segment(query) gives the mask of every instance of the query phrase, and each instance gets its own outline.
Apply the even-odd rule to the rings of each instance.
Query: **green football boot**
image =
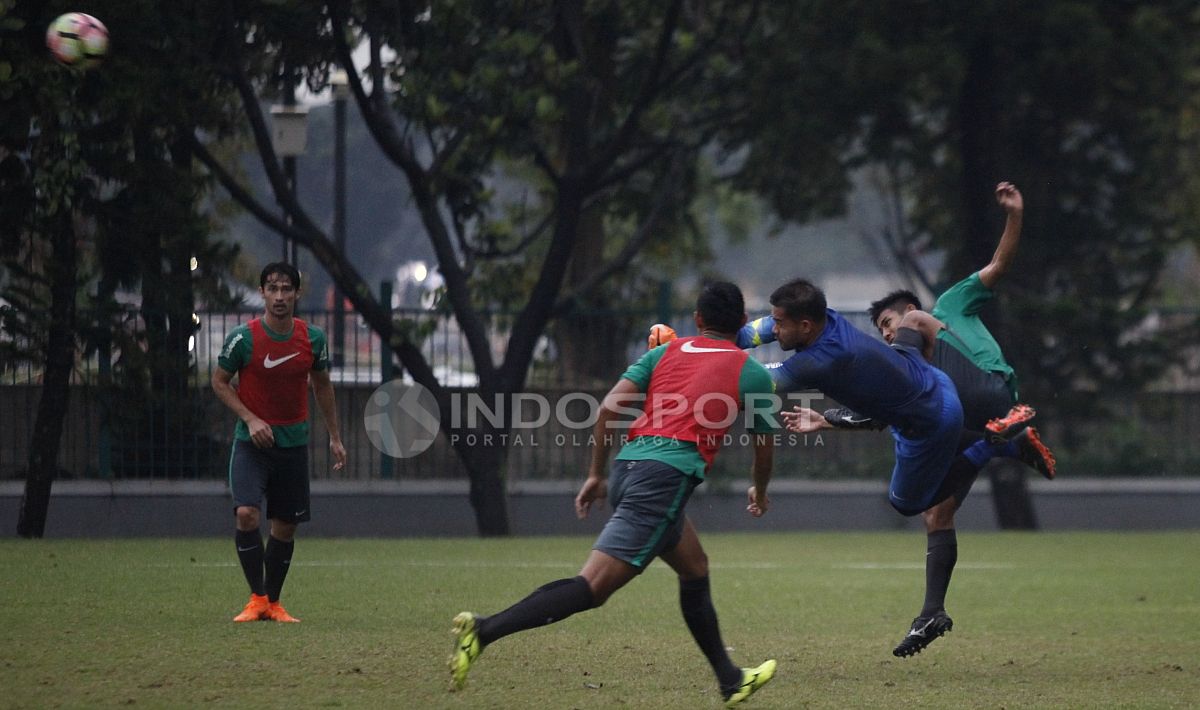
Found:
[[[725,708],[731,708],[743,702],[772,679],[776,671],[777,663],[774,659],[766,661],[756,668],[742,669],[742,684],[725,699]]]
[[[450,688],[451,692],[465,688],[468,673],[472,664],[478,657],[482,650],[476,630],[476,616],[470,612],[462,612],[454,617],[452,633],[456,636],[455,650],[449,660],[449,666],[451,675]]]

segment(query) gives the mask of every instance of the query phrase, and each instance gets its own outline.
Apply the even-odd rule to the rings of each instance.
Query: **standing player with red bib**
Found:
[[[261,271],[260,288],[266,306],[264,315],[234,329],[227,337],[210,382],[217,397],[238,416],[230,462],[229,483],[235,508],[237,553],[251,592],[250,600],[234,622],[260,621],[299,622],[278,602],[292,557],[297,524],[310,520],[308,458],[308,387],[311,382],[315,398],[329,433],[335,471],[344,467],[346,455],[340,436],[328,366],[328,347],[324,331],[293,316],[300,291],[300,275],[292,265],[272,262]],[[270,536],[265,548],[259,531],[264,500],[270,522]],[[230,384],[235,374],[238,378],[237,390]]]
[[[683,511],[694,488],[703,480],[731,425],[743,411],[755,450],[748,509],[753,516],[762,516],[769,504],[766,493],[773,463],[774,413],[779,403],[768,371],[736,346],[732,338],[747,321],[742,294],[733,283],[712,283],[702,289],[694,319],[701,336],[684,338],[653,348],[629,368],[604,399],[594,429],[590,472],[574,501],[578,517],[585,518],[593,504],[608,498],[614,510],[578,575],[545,584],[514,605],[489,617],[463,611],[453,619],[456,647],[450,660],[451,690],[464,687],[470,667],[485,647],[510,634],[563,620],[573,614],[603,605],[612,594],[638,575],[658,556],[678,574],[680,607],[688,629],[712,667],[727,708],[741,703],[773,677],[777,663],[772,659],[754,668],[739,668],[729,659],[710,594],[708,561],[695,529]],[[615,420],[621,415],[639,413],[629,405],[638,401],[644,405],[613,465],[609,482],[608,456],[614,439],[623,431]]]

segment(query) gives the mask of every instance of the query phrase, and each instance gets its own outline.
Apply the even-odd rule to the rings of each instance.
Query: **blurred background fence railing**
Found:
[[[213,396],[208,382],[227,333],[258,312],[199,312],[184,371],[177,377],[152,376],[135,364],[142,360],[116,348],[91,348],[78,356],[59,458],[61,479],[211,480],[225,478],[234,418]],[[1200,444],[1190,426],[1200,419],[1200,397],[1194,392],[1154,391],[1109,403],[1118,416],[1098,419],[1095,412],[1056,412],[1038,423],[1052,443],[1070,431],[1074,446],[1057,448],[1063,475],[1159,477],[1200,475]],[[387,373],[381,341],[353,314],[346,312],[342,344],[336,343],[333,311],[309,311],[299,315],[326,330],[335,362],[331,371],[348,463],[343,471],[332,472],[324,427],[311,400],[314,422],[309,448],[314,480],[462,480],[467,475],[444,435],[422,454],[408,459],[390,459],[370,445],[361,420],[370,394],[386,379],[407,378],[395,360]],[[556,323],[540,346],[524,392],[543,396],[554,412],[562,398],[587,392],[599,400],[627,364],[644,352],[647,326],[666,319],[683,335],[694,334],[691,312],[617,310],[585,312]],[[816,479],[865,478],[885,480],[891,469],[891,439],[886,433],[829,433],[804,437],[785,435],[777,457],[777,477]],[[589,430],[564,425],[551,419],[544,426],[511,433],[505,474],[508,481],[576,480],[585,475]],[[0,363],[0,480],[23,479],[33,422],[40,395],[41,366],[28,360]],[[424,334],[423,351],[441,382],[455,392],[469,392],[478,383],[465,341],[452,318],[426,310],[396,311]],[[743,480],[750,464],[749,450],[738,425],[710,477],[717,486]],[[499,362],[505,343],[506,313],[491,315],[493,355]],[[753,351],[755,358],[770,362],[787,356],[773,345]],[[874,332],[864,313],[844,313],[866,332]],[[575,422],[583,418],[573,401],[564,408]],[[834,406],[833,402],[819,401],[814,406]]]

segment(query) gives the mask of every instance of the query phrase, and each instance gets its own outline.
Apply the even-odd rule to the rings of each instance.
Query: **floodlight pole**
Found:
[[[294,195],[296,191],[296,160],[295,156],[285,156],[283,159],[283,166],[289,189]],[[283,247],[283,259],[286,263],[296,266],[297,262],[296,245],[294,239],[285,236]],[[288,226],[293,226],[294,223],[290,212],[285,212],[285,220]]]
[[[297,189],[296,156],[304,154],[306,146],[307,112],[303,107],[298,107],[295,102],[295,85],[290,81],[284,85],[282,93],[283,106],[272,106],[271,112],[273,119],[272,134],[273,144],[277,155],[281,156],[289,191],[295,196]],[[283,261],[298,267],[298,258],[297,247],[293,239],[284,237]],[[290,227],[293,223],[291,216],[285,208],[284,213],[285,220]]]
[[[297,195],[297,173],[296,158],[294,154],[286,154],[282,161],[289,191],[293,196]],[[297,266],[295,240],[285,236],[283,259],[286,263]],[[284,105],[286,109],[295,109],[295,95],[294,86],[289,80],[284,88]],[[285,210],[285,220],[289,227],[295,225],[289,210]]]

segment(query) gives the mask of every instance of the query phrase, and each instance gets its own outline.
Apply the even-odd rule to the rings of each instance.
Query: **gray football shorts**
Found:
[[[310,495],[307,446],[259,448],[250,441],[235,440],[232,448],[229,471],[229,484],[235,509],[246,506],[263,510],[264,498],[269,506],[266,511],[268,518],[293,523],[310,521]]]
[[[614,511],[592,548],[624,561],[642,571],[658,555],[674,548],[680,541],[685,521],[684,509],[694,489],[701,481],[665,463],[653,460],[616,460],[610,468],[609,501]]]

